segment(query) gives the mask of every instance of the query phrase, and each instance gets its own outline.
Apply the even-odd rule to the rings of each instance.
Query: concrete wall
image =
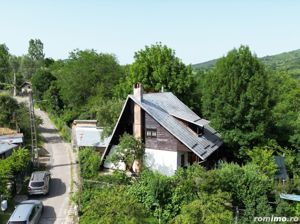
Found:
[[[145,162],[146,166],[153,170],[156,170],[165,175],[170,176],[174,174],[178,166],[178,153],[175,151],[169,151],[146,148],[145,151]]]

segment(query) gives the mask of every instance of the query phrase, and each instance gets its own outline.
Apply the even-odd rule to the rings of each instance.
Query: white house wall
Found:
[[[126,168],[125,163],[123,162],[119,162],[116,167],[113,163],[112,163],[108,161],[107,162],[107,158],[104,162],[103,166],[106,168],[111,169],[125,170]],[[115,152],[116,148],[117,147],[113,146],[112,147],[107,157],[108,158]]]
[[[174,174],[177,168],[178,162],[178,154],[176,151],[158,150],[147,148],[145,150],[145,162],[146,166],[150,168],[152,170],[156,170],[165,175],[170,176]]]

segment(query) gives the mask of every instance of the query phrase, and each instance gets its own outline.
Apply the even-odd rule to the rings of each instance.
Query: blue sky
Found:
[[[178,57],[188,64],[202,62],[225,55],[229,50],[242,44],[249,45],[252,51],[259,56],[271,55],[300,48],[300,1],[294,0],[209,0],[205,1],[197,0],[83,0],[5,0],[0,0],[0,22],[1,26],[0,43],[5,43],[12,54],[21,55],[27,52],[29,38],[38,38],[42,40],[46,56],[56,59],[65,59],[73,49],[94,49],[100,52],[111,53],[115,54],[121,64],[131,63],[135,52],[141,49],[146,45],[162,42],[175,50]]]

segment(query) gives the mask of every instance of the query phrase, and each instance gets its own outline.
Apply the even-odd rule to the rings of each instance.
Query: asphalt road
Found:
[[[59,133],[45,112],[35,108],[35,114],[41,118],[44,123],[38,127],[45,141],[44,147],[48,152],[50,156],[48,159],[47,166],[51,174],[50,189],[49,193],[45,196],[30,196],[30,199],[42,200],[44,205],[44,209],[39,222],[41,224],[72,224],[78,222],[76,218],[77,214],[74,210],[74,206],[71,206],[70,200],[71,182],[75,182],[77,179],[77,170],[78,168],[74,161],[76,157],[71,147],[71,144],[64,142]],[[28,97],[15,97],[18,102],[24,102],[28,104]],[[74,169],[70,169],[72,165]]]
[[[50,191],[48,195],[44,196],[30,196],[30,199],[35,199],[42,200],[44,205],[44,210],[41,218],[39,222],[41,224],[54,224],[71,223],[68,215],[70,207],[69,197],[71,180],[72,175],[71,174],[72,159],[71,158],[73,152],[69,143],[65,143],[61,138],[57,130],[50,120],[46,113],[36,108],[35,114],[43,119],[43,124],[39,127],[41,134],[45,140],[44,148],[48,151],[50,155],[48,163],[48,167],[51,174]],[[21,98],[16,100],[20,102],[25,102],[29,99]]]
[[[71,178],[71,154],[72,152],[70,144],[64,142],[59,135],[58,132],[46,113],[38,109],[34,111],[36,115],[42,118],[43,124],[39,128],[41,133],[45,140],[44,148],[50,153],[50,160],[48,165],[51,173],[50,191],[48,195],[44,196],[31,196],[35,198],[42,200],[44,205],[44,210],[41,218],[39,223],[44,224],[63,223],[67,223],[68,212],[69,206],[69,198]]]

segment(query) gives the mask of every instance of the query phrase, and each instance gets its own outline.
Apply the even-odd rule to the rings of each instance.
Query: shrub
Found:
[[[91,148],[85,147],[87,148],[80,149],[79,152],[79,159],[81,170],[81,176],[84,178],[92,178],[97,177],[100,164],[100,157],[98,153],[92,148]]]

